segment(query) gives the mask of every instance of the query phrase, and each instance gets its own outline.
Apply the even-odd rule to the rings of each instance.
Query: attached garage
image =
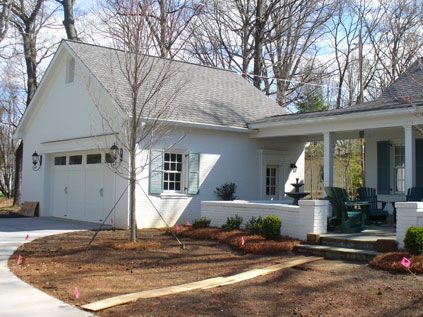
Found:
[[[113,206],[115,201],[115,188],[116,176],[107,165],[108,154],[98,153],[99,152],[85,153],[71,152],[73,153],[56,153],[51,155],[50,163],[51,165],[50,173],[51,195],[50,209],[52,212],[52,216],[56,217],[95,222],[102,222],[105,218]]]

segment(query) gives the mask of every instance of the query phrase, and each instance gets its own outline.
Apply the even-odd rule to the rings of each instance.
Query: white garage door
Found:
[[[115,178],[113,172],[106,166],[104,154],[96,153],[84,154],[76,153],[66,155],[62,154],[53,155],[51,174],[51,212],[53,216],[63,218],[86,221],[98,222],[102,222],[105,218],[114,204]]]

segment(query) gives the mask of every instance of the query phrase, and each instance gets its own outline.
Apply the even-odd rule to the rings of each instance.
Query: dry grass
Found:
[[[423,255],[411,255],[407,252],[391,252],[380,255],[376,257],[370,262],[370,266],[379,269],[394,272],[408,272],[408,270],[404,268],[401,264],[401,260],[405,257],[411,260],[411,264],[410,268],[411,272],[418,274],[423,274]]]
[[[250,235],[246,232],[241,230],[225,231],[219,228],[213,228],[215,227],[195,229],[189,226],[184,226],[179,229],[178,235],[192,239],[209,240],[213,240],[230,246],[245,253],[260,254],[274,254],[284,252],[292,252],[296,246],[300,244],[299,240],[286,237],[281,237],[276,240],[267,240],[263,237],[259,235]],[[244,245],[241,245],[242,236],[244,239]]]

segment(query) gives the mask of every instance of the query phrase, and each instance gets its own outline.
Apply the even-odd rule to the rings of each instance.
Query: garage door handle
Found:
[[[101,197],[103,197],[103,188],[101,188],[99,192]]]
[[[64,190],[65,194],[69,193],[68,192],[68,187],[65,187]]]

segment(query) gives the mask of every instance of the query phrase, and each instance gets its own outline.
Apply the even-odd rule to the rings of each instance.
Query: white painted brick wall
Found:
[[[327,217],[329,206],[328,201],[308,200],[299,201],[299,206],[295,206],[284,204],[274,204],[243,201],[203,201],[201,204],[201,215],[211,219],[211,226],[222,226],[226,221],[228,217],[238,215],[243,217],[243,225],[253,217],[265,217],[268,215],[275,215],[279,217],[282,223],[281,230],[281,235],[284,235],[303,240],[305,240],[308,233],[326,233],[327,221]]]
[[[397,207],[397,214],[396,237],[399,249],[404,247],[404,240],[406,232],[410,226],[418,226],[423,227],[423,202],[399,202],[394,205]]]
[[[137,223],[140,228],[165,227],[164,223],[155,210],[151,203],[157,208],[163,217],[170,226],[187,221],[192,221],[200,217],[201,201],[209,201],[218,199],[214,192],[215,188],[227,182],[235,182],[237,186],[236,194],[240,199],[249,200],[261,200],[259,173],[261,168],[260,163],[259,150],[275,150],[285,154],[279,156],[277,160],[285,162],[284,168],[290,171],[289,162],[296,162],[298,169],[295,175],[291,173],[285,173],[283,183],[288,184],[293,182],[292,178],[296,176],[303,180],[303,168],[304,162],[303,147],[301,141],[259,140],[250,138],[247,134],[228,132],[211,131],[196,129],[181,130],[184,134],[184,138],[178,142],[172,138],[161,144],[157,144],[156,148],[168,148],[170,144],[177,143],[172,149],[200,153],[200,190],[198,195],[150,195],[146,196],[141,188],[148,194],[148,165],[139,176],[139,183],[136,194],[136,203]],[[142,166],[142,162],[148,162],[148,152],[143,150],[138,157],[138,165]]]

